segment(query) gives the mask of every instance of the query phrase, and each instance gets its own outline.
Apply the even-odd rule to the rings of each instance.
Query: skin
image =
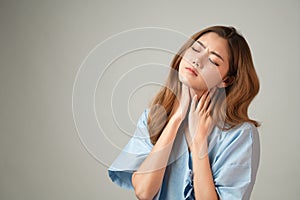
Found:
[[[158,140],[149,155],[141,165],[138,171],[133,174],[132,178],[132,182],[137,198],[142,200],[151,199],[156,195],[160,188],[162,183],[166,167],[177,132],[184,119],[188,118],[186,133],[189,149],[193,155],[200,155],[207,146],[207,138],[215,124],[209,114],[211,109],[210,98],[216,87],[222,88],[226,86],[225,80],[229,67],[227,45],[227,41],[214,33],[208,33],[197,39],[204,47],[205,52],[193,54],[199,57],[201,65],[196,66],[188,59],[182,59],[179,68],[179,79],[182,83],[182,90],[179,104],[176,105],[176,111],[167,124]],[[206,154],[203,156],[193,156],[194,184],[195,198],[199,200],[203,199],[207,200],[212,199],[219,199],[215,187],[210,166],[208,155]],[[186,68],[192,68],[193,72]],[[218,54],[222,59],[215,55]]]
[[[180,63],[179,68],[179,80],[184,84],[191,88],[192,95],[196,94],[200,97],[204,91],[217,87],[221,88],[226,86],[223,81],[228,71],[229,67],[229,61],[227,45],[227,41],[219,36],[215,33],[207,33],[199,38],[197,41],[195,41],[191,48],[187,49]],[[199,76],[195,76],[189,69],[194,70]],[[195,60],[199,63],[198,67],[193,64]],[[200,42],[203,45],[199,45]]]

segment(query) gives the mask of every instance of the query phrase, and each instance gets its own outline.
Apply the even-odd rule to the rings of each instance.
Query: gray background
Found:
[[[300,144],[298,116],[300,98],[299,94],[300,12],[300,1],[295,0],[277,1],[169,1],[8,1],[1,0],[0,5],[0,84],[1,99],[0,110],[0,199],[105,199],[134,199],[134,193],[122,189],[111,183],[107,176],[107,167],[96,161],[86,150],[81,143],[76,131],[72,115],[72,89],[77,70],[89,51],[102,41],[112,35],[131,28],[150,26],[169,28],[190,35],[207,26],[217,24],[235,25],[247,39],[252,49],[255,64],[261,83],[261,91],[251,106],[250,115],[263,123],[260,132],[262,149],[260,166],[256,184],[251,199],[299,199],[299,174],[300,162],[298,153]],[[134,101],[137,107],[133,113],[135,121],[152,94],[148,94],[151,89],[140,90]],[[132,56],[127,58],[143,60],[143,56]],[[155,76],[155,74],[144,74],[144,76]]]

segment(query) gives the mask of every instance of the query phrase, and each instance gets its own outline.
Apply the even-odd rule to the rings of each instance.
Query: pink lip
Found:
[[[197,71],[191,68],[186,67],[186,69],[193,73],[195,76],[199,76],[198,75]]]

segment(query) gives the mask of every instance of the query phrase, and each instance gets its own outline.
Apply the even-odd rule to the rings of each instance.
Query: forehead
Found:
[[[227,40],[221,37],[217,34],[213,32],[209,32],[201,36],[197,41],[201,42],[203,45],[209,49],[209,51],[213,51],[221,55],[224,59],[228,60],[228,44]]]

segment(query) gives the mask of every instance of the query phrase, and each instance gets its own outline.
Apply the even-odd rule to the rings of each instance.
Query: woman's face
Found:
[[[196,92],[202,92],[208,89],[210,89],[216,86],[219,87],[225,87],[226,85],[223,81],[229,69],[228,44],[226,40],[215,33],[210,32],[203,35],[188,48],[185,52],[181,61],[179,65],[179,80],[184,84],[191,88]]]

